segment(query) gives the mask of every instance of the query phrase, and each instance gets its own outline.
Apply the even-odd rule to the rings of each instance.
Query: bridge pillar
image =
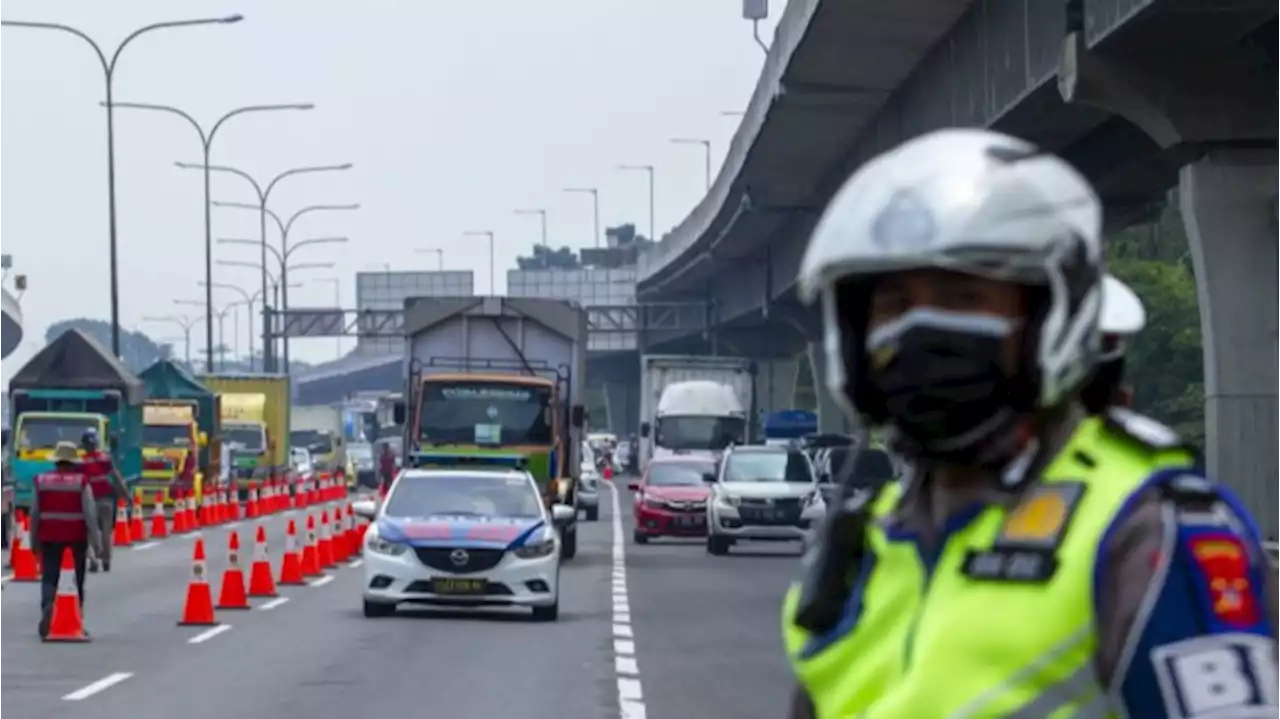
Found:
[[[603,387],[605,405],[609,430],[621,438],[638,432],[640,406],[639,402],[640,388],[638,384],[633,382],[604,382]]]
[[[1205,375],[1207,462],[1211,475],[1239,490],[1269,535],[1276,535],[1277,472],[1276,436],[1280,430],[1277,423],[1277,230],[1276,226],[1277,158],[1274,150],[1217,150],[1181,170],[1179,192],[1196,276],[1203,337]]]
[[[813,384],[817,402],[816,413],[818,417],[819,432],[832,433],[847,431],[848,422],[843,409],[834,401],[827,388],[826,377],[826,355],[822,342],[810,342],[805,346],[813,376]]]

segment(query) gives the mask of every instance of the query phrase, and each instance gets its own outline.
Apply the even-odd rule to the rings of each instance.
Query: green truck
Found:
[[[561,503],[575,509],[574,519],[561,526],[563,557],[572,559],[577,549],[577,484],[580,474],[585,412],[582,404],[586,358],[587,316],[581,305],[560,299],[469,297],[416,297],[406,309],[404,329],[408,347],[406,400],[395,407],[395,422],[405,428],[404,466],[415,467],[460,463],[519,466],[528,470],[540,485],[547,507]]]
[[[15,492],[15,505],[25,508],[31,504],[34,477],[52,468],[51,452],[62,440],[79,444],[84,433],[91,429],[97,431],[104,448],[109,447],[116,467],[129,486],[135,485],[141,477],[143,464],[141,444],[145,385],[88,334],[72,329],[62,334],[38,353],[9,380],[12,438],[7,451]]]

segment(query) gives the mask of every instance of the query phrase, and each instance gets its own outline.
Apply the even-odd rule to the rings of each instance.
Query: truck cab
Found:
[[[197,405],[193,402],[148,401],[143,406],[143,423],[142,442],[143,464],[142,477],[139,484],[145,503],[150,504],[160,501],[170,505],[176,494],[191,495],[199,502],[203,491],[202,477],[198,467],[198,451],[207,444],[207,435],[199,430],[197,422]]]
[[[722,383],[708,380],[691,380],[671,384],[665,387],[658,402],[654,425],[642,424],[641,431],[643,437],[652,436],[653,450],[652,457],[679,454],[702,456],[717,460],[726,448],[732,445],[745,443],[747,436],[747,413],[733,387]]]

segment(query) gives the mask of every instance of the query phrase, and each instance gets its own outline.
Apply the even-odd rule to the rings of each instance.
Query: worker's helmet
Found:
[[[1126,360],[1127,340],[1145,327],[1146,313],[1141,300],[1129,286],[1108,273],[1104,278],[1103,289],[1103,302],[1100,320],[1100,328],[1102,335],[1102,351],[1092,376],[1080,391],[1082,401],[1088,411],[1097,415],[1116,403],[1127,404],[1132,398],[1123,387]]]
[[[948,129],[925,134],[867,162],[839,189],[815,227],[798,275],[799,292],[806,302],[821,301],[826,359],[826,381],[834,398],[874,425],[886,421],[885,398],[866,380],[868,301],[872,280],[882,275],[916,269],[941,269],[1018,283],[1031,289],[1029,312],[1021,324],[1024,346],[1011,407],[1020,411],[1056,406],[1072,398],[1093,369],[1100,349],[1099,319],[1104,265],[1100,200],[1086,179],[1069,164],[1019,139],[982,129]]]

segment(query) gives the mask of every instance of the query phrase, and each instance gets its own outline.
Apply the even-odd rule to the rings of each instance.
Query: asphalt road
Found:
[[[416,714],[464,719],[557,719],[729,717],[741,719],[782,717],[790,685],[778,638],[777,606],[797,561],[795,547],[714,559],[697,543],[631,545],[630,494],[620,486],[621,522],[613,522],[611,493],[603,491],[601,522],[580,524],[580,553],[563,571],[560,621],[538,625],[520,617],[407,611],[389,619],[367,620],[360,612],[361,570],[342,566],[309,587],[280,587],[280,600],[254,600],[254,611],[218,613],[223,626],[213,629],[176,627],[191,562],[191,538],[171,538],[142,549],[120,550],[112,574],[89,576],[85,614],[94,642],[75,645],[41,644],[35,634],[39,585],[8,583],[0,600],[0,624],[4,631],[0,669],[0,706],[25,719],[81,717],[92,719],[224,719],[231,716],[295,719]],[[220,577],[228,529],[205,529],[211,574]],[[283,543],[284,518],[266,520],[274,566]],[[242,542],[252,539],[252,525],[239,526]]]

